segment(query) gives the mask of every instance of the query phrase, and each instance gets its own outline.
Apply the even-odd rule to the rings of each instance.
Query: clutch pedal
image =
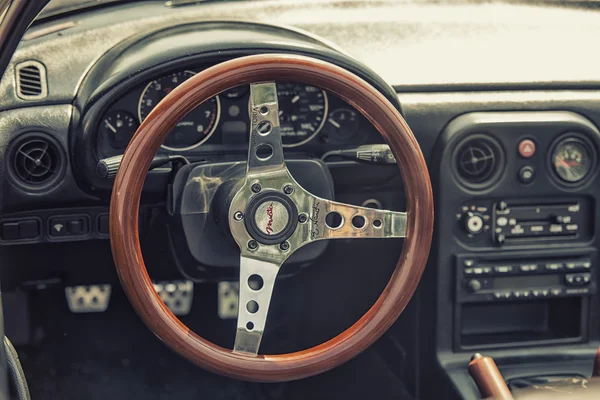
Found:
[[[238,313],[239,295],[239,283],[237,282],[222,281],[218,283],[218,314],[221,319],[230,319],[237,318]]]
[[[193,282],[188,280],[180,280],[178,281],[165,281],[154,283],[154,287],[160,297],[168,308],[172,311],[174,315],[181,316],[189,315],[192,307],[193,293]]]
[[[65,294],[68,306],[71,312],[76,313],[105,312],[109,304],[111,293],[111,286],[107,284],[104,285],[84,285],[65,287]]]

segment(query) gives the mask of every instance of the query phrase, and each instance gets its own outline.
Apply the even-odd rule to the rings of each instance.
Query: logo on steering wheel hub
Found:
[[[288,224],[289,220],[289,214],[285,206],[281,203],[277,201],[265,201],[257,207],[254,217],[256,225],[261,232],[267,235],[276,235],[283,231]]]
[[[286,240],[292,235],[296,228],[298,221],[298,213],[297,208],[290,197],[276,191],[265,191],[254,196],[249,202],[246,208],[245,214],[249,217],[245,219],[245,224],[249,234],[257,241],[264,244],[279,244]]]

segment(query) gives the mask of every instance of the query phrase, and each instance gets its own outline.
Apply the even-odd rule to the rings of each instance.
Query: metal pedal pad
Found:
[[[111,293],[111,286],[107,284],[104,285],[85,285],[65,287],[65,294],[68,306],[71,312],[77,313],[105,312],[109,304]]]
[[[193,282],[188,280],[179,280],[177,281],[165,281],[154,283],[154,287],[160,297],[168,308],[172,311],[174,315],[181,316],[188,315],[190,312],[192,307],[193,293]]]
[[[237,318],[239,301],[239,282],[222,281],[218,283],[218,314],[221,319],[230,319]]]

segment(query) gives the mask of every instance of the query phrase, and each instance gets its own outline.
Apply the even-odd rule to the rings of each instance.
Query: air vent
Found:
[[[496,182],[500,176],[504,168],[504,160],[503,153],[499,144],[493,139],[485,135],[478,134],[469,136],[458,145],[454,154],[454,165],[457,176],[462,183],[472,189],[482,189]]]
[[[47,189],[57,182],[63,175],[65,163],[64,156],[59,144],[53,139],[47,135],[35,133],[30,133],[20,137],[11,143],[7,152],[9,165],[9,174],[14,182],[18,185],[30,189]]]
[[[17,64],[15,68],[16,76],[16,90],[18,97],[24,100],[37,100],[45,98],[48,94],[46,69],[42,63],[35,61],[28,61]]]

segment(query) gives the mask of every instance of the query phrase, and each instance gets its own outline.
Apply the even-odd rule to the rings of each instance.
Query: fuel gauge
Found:
[[[351,139],[357,132],[359,128],[359,119],[356,111],[348,108],[338,108],[329,114],[327,121],[329,128],[335,135],[336,139],[343,141]]]
[[[124,111],[116,110],[107,113],[102,121],[100,129],[100,134],[105,136],[112,147],[118,149],[125,148],[138,128],[137,120],[130,114]]]
[[[552,155],[552,165],[554,170],[560,179],[568,183],[576,183],[581,181],[588,176],[591,170],[593,162],[592,156],[590,152],[590,148],[582,141],[574,137],[570,137],[560,141],[556,146]]]

